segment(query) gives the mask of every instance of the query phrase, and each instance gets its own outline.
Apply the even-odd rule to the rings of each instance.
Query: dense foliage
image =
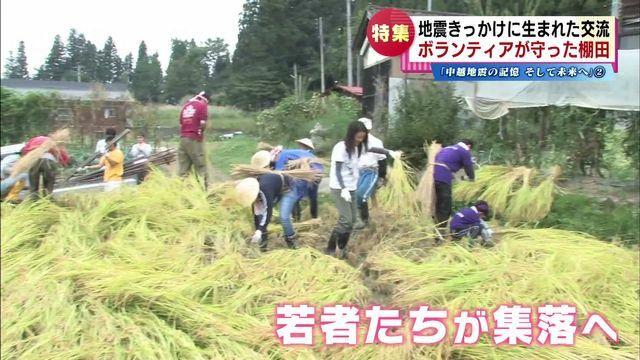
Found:
[[[0,88],[0,143],[4,145],[23,142],[29,137],[41,134],[47,134],[51,129],[53,117],[55,113],[55,107],[56,99],[55,95],[36,93],[20,94],[4,88]]]

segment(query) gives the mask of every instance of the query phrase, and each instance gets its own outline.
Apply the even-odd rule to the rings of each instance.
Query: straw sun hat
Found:
[[[257,152],[252,156],[251,161],[251,166],[257,168],[264,168],[268,167],[271,161],[271,155],[270,151],[262,150]]]
[[[239,182],[236,186],[234,190],[233,199],[239,204],[243,206],[247,207],[253,204],[258,196],[259,192],[259,182],[254,178],[245,178]]]
[[[306,146],[312,149],[313,150],[315,150],[315,148],[312,142],[309,138],[301,138],[303,139],[294,140],[298,143]]]

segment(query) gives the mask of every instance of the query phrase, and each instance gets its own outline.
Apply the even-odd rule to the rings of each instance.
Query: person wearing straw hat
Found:
[[[315,148],[311,139],[307,138],[302,138],[294,141],[299,145],[300,149],[305,150],[312,152],[315,151]]]
[[[359,160],[359,175],[356,193],[358,212],[356,213],[357,217],[354,226],[354,230],[359,230],[365,228],[369,221],[369,215],[368,200],[373,197],[380,179],[384,180],[386,176],[387,164],[386,165],[387,154],[394,158],[399,158],[400,152],[387,150],[374,152],[372,149],[384,149],[383,141],[371,134],[372,124],[372,120],[368,118],[364,117],[357,120],[365,126],[368,132],[367,141],[369,149]]]
[[[305,197],[309,197],[311,214],[312,218],[318,218],[318,204],[317,200],[318,188],[320,181],[308,181],[301,179],[292,179],[290,188],[283,196],[280,204],[280,221],[283,227],[285,239],[289,242],[295,242],[297,237],[291,221],[292,215],[300,200]],[[284,171],[290,168],[291,161],[303,159],[313,159],[317,157],[310,151],[302,149],[284,149],[278,153],[273,166],[276,171]],[[322,173],[324,169],[320,163],[309,162],[308,167]],[[306,146],[313,149],[313,144],[309,141]]]
[[[458,211],[452,218],[450,225],[451,232],[453,240],[457,241],[466,236],[473,240],[481,237],[481,245],[488,247],[494,246],[492,239],[493,232],[483,219],[489,216],[489,206],[487,202],[479,199],[473,206]]]
[[[436,201],[436,218],[439,228],[443,230],[447,228],[447,223],[452,211],[452,188],[453,174],[464,168],[466,174],[470,181],[474,181],[475,177],[472,157],[471,156],[471,151],[473,144],[472,140],[464,139],[455,145],[444,147],[436,156],[434,165],[434,177]]]
[[[180,144],[178,154],[179,172],[180,176],[187,176],[193,170],[195,170],[196,175],[203,180],[205,189],[207,186],[207,169],[203,141],[205,128],[208,117],[208,104],[211,98],[204,90],[183,105],[180,115]]]
[[[288,187],[290,181],[287,177],[280,174],[272,174],[268,173],[255,178],[247,178],[242,180],[236,185],[234,193],[236,202],[241,205],[246,207],[251,206],[253,210],[255,230],[255,232],[251,239],[253,243],[258,243],[261,252],[267,251],[268,235],[268,226],[271,220],[273,209],[281,197],[284,189]],[[294,240],[285,238],[285,242],[290,249],[295,249],[297,246]]]

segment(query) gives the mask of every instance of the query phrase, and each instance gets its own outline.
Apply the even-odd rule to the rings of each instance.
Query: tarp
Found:
[[[615,80],[589,81],[542,81],[520,82],[516,81],[494,82],[455,82],[455,89],[456,96],[462,97],[473,112],[478,116],[485,119],[495,119],[507,114],[510,108],[517,108],[571,105],[581,107],[613,110],[634,111],[640,111],[640,50],[619,50],[619,71],[615,76]]]

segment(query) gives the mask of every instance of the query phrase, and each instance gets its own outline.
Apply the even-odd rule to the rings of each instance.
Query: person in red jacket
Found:
[[[40,187],[40,181],[41,177],[44,195],[47,196],[52,194],[55,183],[57,172],[59,165],[66,167],[70,162],[70,158],[66,151],[62,145],[57,145],[41,156],[33,165],[29,170],[29,182],[32,195],[37,195]],[[39,136],[28,140],[21,152],[23,156],[36,149],[50,139],[46,136]]]
[[[205,188],[207,187],[207,171],[203,141],[204,133],[208,116],[208,105],[210,98],[208,94],[203,91],[183,105],[180,115],[180,133],[181,139],[178,152],[179,172],[180,176],[185,176],[195,169],[197,176],[203,179]]]

